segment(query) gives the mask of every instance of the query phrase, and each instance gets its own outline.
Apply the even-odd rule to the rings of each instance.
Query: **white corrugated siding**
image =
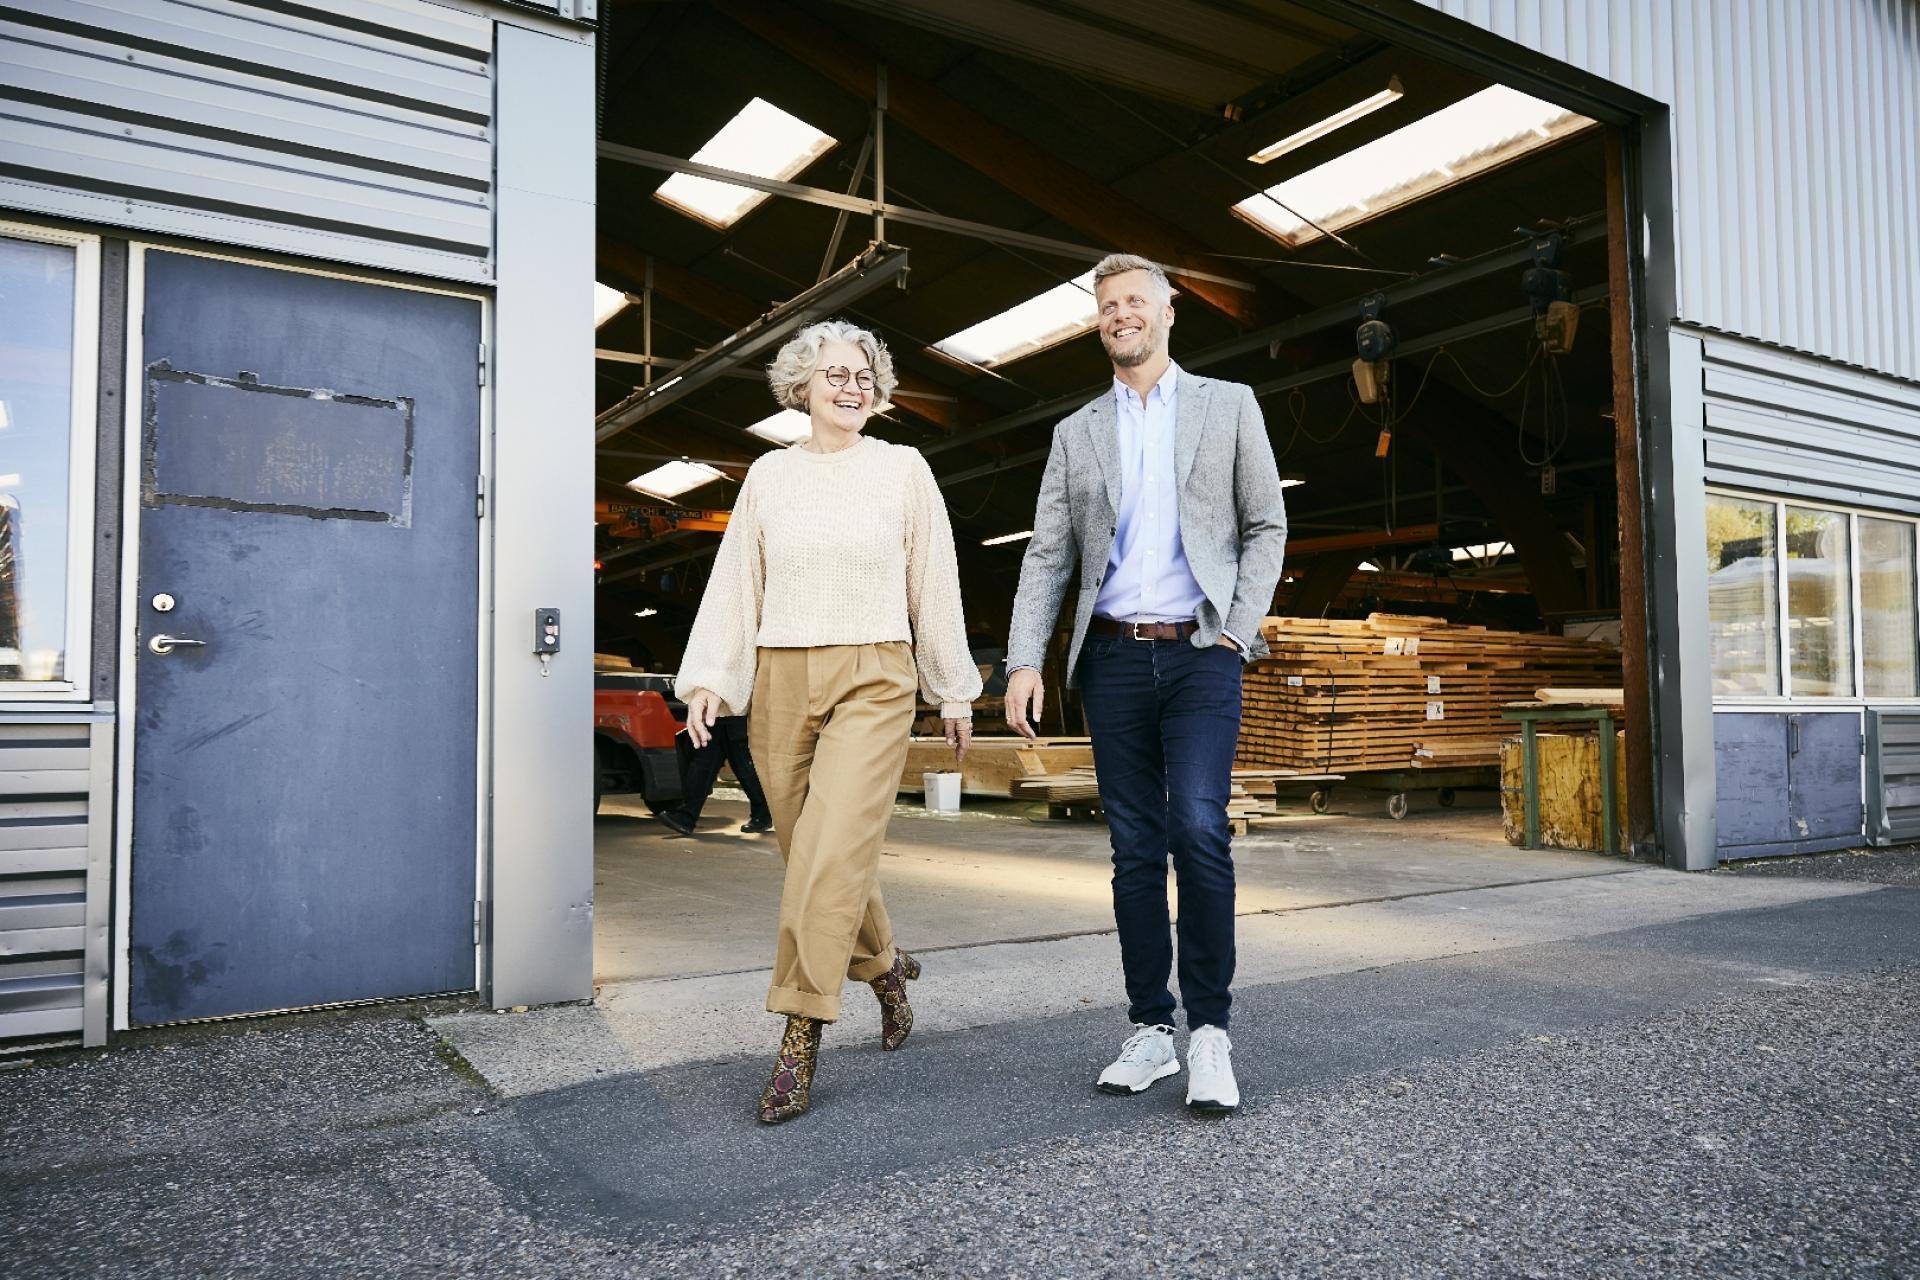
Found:
[[[1421,0],[1435,9],[1672,106],[1679,306],[1682,319],[1908,378],[1920,378],[1920,170],[1920,2],[1902,0]]]
[[[326,5],[245,0],[0,0],[0,206],[455,279],[484,280],[492,275],[492,28],[487,19],[412,0],[332,0]]]
[[[1920,516],[1920,388],[1752,343],[1708,334],[1703,343],[1702,384],[1706,478],[1710,483]]]

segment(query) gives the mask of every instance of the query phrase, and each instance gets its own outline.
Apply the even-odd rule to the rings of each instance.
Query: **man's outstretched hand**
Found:
[[[1036,737],[1034,727],[1040,720],[1044,705],[1044,688],[1040,672],[1031,668],[1021,668],[1010,675],[1004,701],[1007,724],[1014,732],[1030,740]]]

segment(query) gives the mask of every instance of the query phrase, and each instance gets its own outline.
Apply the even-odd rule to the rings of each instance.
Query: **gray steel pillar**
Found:
[[[499,24],[496,28],[497,289],[493,341],[493,454],[491,508],[493,584],[489,917],[490,997],[500,1007],[592,997],[592,738],[594,401],[592,286],[595,267],[595,60],[591,35],[560,36]],[[533,651],[535,608],[560,609],[563,647],[545,675]]]

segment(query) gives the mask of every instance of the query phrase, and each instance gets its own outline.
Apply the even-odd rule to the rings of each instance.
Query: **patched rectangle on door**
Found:
[[[325,519],[378,521],[405,528],[412,522],[413,403],[408,397],[383,398],[331,389],[275,386],[244,372],[228,377],[176,370],[162,360],[148,368],[145,388],[142,492],[145,505],[187,505]]]

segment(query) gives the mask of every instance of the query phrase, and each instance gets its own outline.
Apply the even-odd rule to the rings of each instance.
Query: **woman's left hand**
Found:
[[[955,752],[956,765],[962,762],[971,744],[972,732],[972,723],[970,718],[949,718],[944,720],[945,737],[948,744]]]

